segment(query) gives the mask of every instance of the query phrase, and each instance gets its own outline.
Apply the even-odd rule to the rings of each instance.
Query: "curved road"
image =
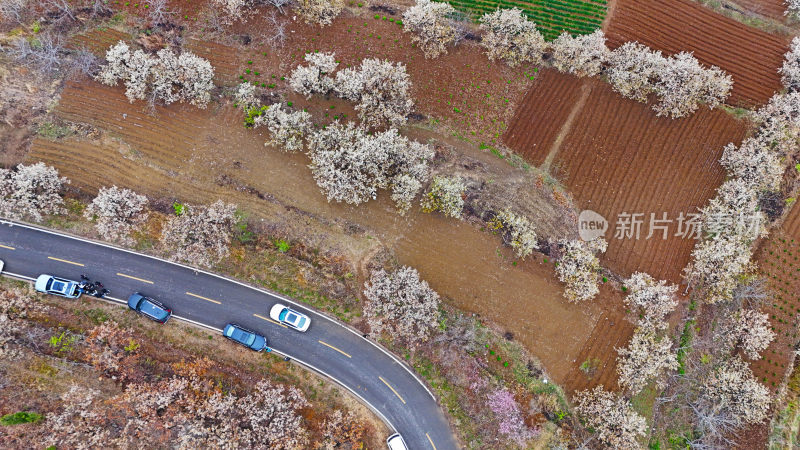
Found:
[[[173,310],[175,317],[220,332],[226,323],[235,322],[267,336],[271,348],[336,381],[369,405],[390,427],[401,433],[411,449],[456,449],[457,445],[442,411],[430,392],[405,364],[353,330],[325,316],[282,296],[207,272],[97,242],[23,224],[0,220],[0,257],[5,263],[3,273],[30,280],[44,273],[75,280],[84,272],[93,280],[100,280],[113,293],[109,299],[123,303],[129,294],[137,291],[160,300]],[[289,303],[312,318],[311,328],[305,333],[290,330],[268,319],[269,308],[276,302]]]

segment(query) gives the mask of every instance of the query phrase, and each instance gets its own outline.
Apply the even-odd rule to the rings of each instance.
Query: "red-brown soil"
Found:
[[[409,33],[404,33],[402,27],[393,21],[402,19],[400,15],[381,14],[378,21],[370,11],[358,8],[359,16],[347,10],[332,25],[321,28],[287,18],[287,43],[281,47],[260,43],[262,30],[268,30],[271,25],[264,21],[263,15],[257,13],[245,23],[234,26],[235,33],[248,34],[253,39],[250,45],[237,47],[189,38],[184,44],[185,48],[210,61],[215,70],[217,85],[232,86],[241,82],[240,76],[249,81],[263,83],[258,93],[269,96],[288,92],[288,76],[295,66],[302,63],[306,52],[335,52],[341,68],[356,65],[364,58],[377,58],[404,62],[411,79],[415,110],[456,130],[462,138],[477,145],[481,143],[493,144],[498,142],[528,87],[536,77],[538,69],[528,66],[512,68],[501,62],[489,62],[480,46],[466,40],[437,59],[425,59],[421,51],[412,45]],[[104,29],[90,32],[75,39],[74,47],[85,46],[100,56],[111,45],[122,39],[129,42],[134,39],[112,29]]]
[[[784,13],[786,10],[786,5],[783,0],[733,0],[731,1],[746,11],[752,13],[780,21],[784,21],[786,17]]]
[[[603,309],[600,317],[595,323],[590,335],[572,365],[564,383],[564,387],[568,394],[602,385],[608,390],[618,390],[618,375],[616,370],[618,353],[615,349],[626,347],[634,331],[635,325],[625,318],[625,308],[622,302],[623,294],[610,285],[603,285],[599,296],[594,301],[600,304]],[[586,364],[582,370],[581,364]]]
[[[728,103],[739,106],[751,106],[765,103],[777,91],[781,89],[780,77],[776,70],[783,64],[783,55],[788,49],[788,41],[784,38],[761,31],[716,13],[710,9],[690,0],[619,0],[614,15],[606,30],[610,47],[615,48],[627,41],[638,41],[651,47],[672,54],[689,50],[704,64],[718,66],[733,77],[734,85]]]
[[[800,242],[779,230],[763,245],[757,263],[766,279],[773,297],[761,310],[768,314],[772,328],[777,337],[762,354],[762,359],[751,363],[755,376],[774,391],[778,388],[791,368],[791,357],[794,350],[794,345],[798,340],[798,323],[797,318],[800,313]]]
[[[507,132],[503,136],[503,142],[517,153],[524,156],[531,163],[538,166],[545,161],[551,146],[576,103],[581,93],[580,87],[584,81],[569,75],[562,74],[554,70],[543,70],[531,86],[523,101],[518,107]]]
[[[674,222],[680,213],[693,213],[707,202],[724,179],[724,171],[718,163],[724,145],[730,142],[739,143],[745,134],[748,124],[724,112],[703,107],[689,117],[677,120],[657,117],[648,105],[624,99],[599,79],[581,79],[565,76],[552,76],[546,71],[532,88],[543,93],[529,92],[527,99],[541,108],[521,106],[518,111],[531,111],[529,118],[517,117],[512,124],[512,133],[523,129],[525,134],[505,137],[513,149],[531,161],[544,161],[556,135],[546,117],[564,117],[566,106],[557,105],[551,109],[545,101],[550,92],[564,92],[571,95],[581,90],[582,83],[588,83],[591,91],[585,104],[575,117],[552,163],[553,173],[574,196],[579,207],[596,211],[609,221],[608,239],[610,248],[600,261],[603,265],[625,277],[636,271],[645,271],[656,277],[679,283],[682,270],[688,262],[695,240],[675,237],[677,222],[670,223],[668,239],[664,240],[659,231],[650,239],[645,239],[649,232],[650,212],[660,219],[663,211]],[[613,238],[619,213],[644,213],[640,240]]]
[[[767,280],[773,299],[762,308],[763,312],[769,314],[772,327],[776,334],[776,340],[762,353],[763,359],[751,364],[755,374],[759,379],[773,389],[780,385],[784,377],[790,369],[791,357],[794,350],[794,344],[798,342],[798,331],[800,312],[800,208],[795,206],[788,214],[781,228],[774,231],[769,240],[763,243],[758,254],[757,265]]]

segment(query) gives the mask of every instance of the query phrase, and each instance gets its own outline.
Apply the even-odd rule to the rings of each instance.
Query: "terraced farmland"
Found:
[[[492,12],[499,8],[519,8],[532,20],[537,24],[539,29],[547,40],[552,40],[564,31],[574,35],[587,34],[600,27],[606,14],[607,6],[607,0],[535,0],[527,2],[523,1],[495,0],[447,0],[456,9],[475,15],[475,19],[487,12]]]

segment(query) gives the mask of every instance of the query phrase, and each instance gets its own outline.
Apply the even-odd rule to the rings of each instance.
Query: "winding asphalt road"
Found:
[[[228,322],[236,322],[268,337],[270,348],[340,383],[374,410],[389,427],[402,434],[411,449],[456,449],[457,445],[442,411],[431,393],[406,365],[380,347],[344,325],[282,296],[207,272],[97,242],[23,224],[0,220],[0,257],[5,263],[3,274],[30,280],[44,273],[78,281],[81,273],[101,282],[112,292],[110,300],[124,304],[129,294],[137,291],[157,299],[172,309],[175,317],[219,332]],[[270,320],[268,314],[270,307],[277,302],[286,303],[308,314],[312,321],[310,329],[304,333],[293,331]]]

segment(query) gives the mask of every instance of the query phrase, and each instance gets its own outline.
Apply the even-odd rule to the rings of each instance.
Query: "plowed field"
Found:
[[[581,86],[589,80],[580,80],[572,76],[561,74],[554,70],[543,70],[529,89],[523,101],[518,107],[507,132],[503,136],[504,143],[533,164],[539,166],[544,162],[552,145],[567,119],[581,94]]]
[[[604,385],[606,389],[618,390],[618,376],[616,370],[617,348],[626,347],[633,333],[635,326],[625,318],[622,294],[608,286],[602,286],[600,296],[596,300],[603,309],[602,314],[596,322],[589,337],[572,365],[564,383],[565,390],[570,394],[580,390],[589,389],[599,385]]]
[[[760,15],[778,20],[779,21],[784,21],[786,16],[784,14],[786,7],[784,0],[734,0],[732,1],[747,11]]]
[[[573,194],[579,207],[596,211],[610,221],[606,237],[609,241],[609,250],[600,260],[604,265],[626,277],[633,271],[645,271],[656,277],[678,282],[694,245],[694,240],[675,237],[677,222],[668,223],[668,239],[662,239],[662,232],[658,231],[648,240],[651,212],[660,220],[664,211],[669,219],[675,221],[680,213],[692,213],[705,204],[724,179],[724,171],[718,163],[724,145],[730,142],[739,143],[745,134],[747,123],[737,119],[721,110],[712,110],[702,107],[690,117],[678,120],[657,117],[647,105],[622,98],[601,80],[582,80],[571,77],[543,75],[533,89],[542,93],[529,93],[527,99],[532,105],[525,104],[520,107],[509,132],[521,133],[505,137],[513,149],[532,161],[543,161],[555,138],[557,124],[550,123],[549,117],[560,119],[566,115],[566,106],[546,103],[548,97],[559,92],[574,93],[581,90],[581,83],[589,83],[590,92],[586,102],[575,117],[552,163],[553,171]],[[639,239],[614,239],[618,213],[644,213]]]
[[[618,0],[614,14],[606,29],[610,47],[615,48],[627,41],[637,41],[672,55],[681,51],[691,51],[703,63],[720,67],[733,77],[734,85],[728,103],[743,106],[763,104],[777,91],[781,89],[780,78],[777,69],[782,65],[784,53],[788,50],[788,41],[784,38],[769,34],[723,16],[690,0]]]

